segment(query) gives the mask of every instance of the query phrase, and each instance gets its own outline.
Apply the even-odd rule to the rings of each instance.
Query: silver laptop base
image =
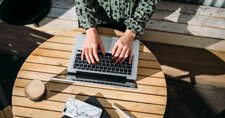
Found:
[[[67,74],[63,76],[67,78],[61,79],[63,78],[57,77],[58,76],[52,78],[51,80],[55,81],[59,81],[61,82],[63,81],[67,83],[74,82],[82,83],[93,84],[108,86],[114,87],[125,88],[129,88],[136,89],[137,87],[136,81],[130,80],[124,79],[126,78],[121,78],[110,76],[109,78],[105,77],[101,77],[97,76],[97,77],[92,75],[86,74],[88,76],[85,76],[78,74],[67,73]]]

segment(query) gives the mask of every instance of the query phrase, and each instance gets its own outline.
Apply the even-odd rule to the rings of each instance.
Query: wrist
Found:
[[[88,34],[97,34],[97,29],[94,27],[92,27],[86,30],[87,35]]]
[[[127,29],[124,34],[125,35],[129,37],[130,38],[134,39],[136,36],[136,34],[131,30]]]

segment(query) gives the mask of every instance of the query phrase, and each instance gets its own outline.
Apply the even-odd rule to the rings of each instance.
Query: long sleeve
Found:
[[[129,16],[129,18],[124,21],[124,23],[127,27],[127,29],[129,29],[133,31],[136,35],[136,37],[138,37],[144,33],[145,26],[148,21],[151,17],[154,11],[156,4],[161,0],[140,0],[138,4],[137,5],[136,10],[135,8],[134,13]]]
[[[95,1],[91,0],[76,0],[76,15],[77,13],[79,27],[84,28],[86,30],[90,28],[91,27],[96,27],[96,23],[94,17],[95,11],[93,7],[91,6],[95,3],[92,3]]]

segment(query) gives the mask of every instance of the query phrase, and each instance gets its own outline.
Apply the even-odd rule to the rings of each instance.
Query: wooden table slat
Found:
[[[44,82],[47,89],[47,90],[51,91],[55,91],[60,92],[71,94],[80,94],[89,95],[115,99],[138,102],[149,103],[155,104],[166,105],[166,96],[157,96],[157,94],[153,95],[148,94],[136,93],[123,91],[115,90],[117,89],[112,90],[90,87],[80,86],[71,84],[60,83],[52,82],[48,81],[50,82]],[[21,79],[17,79],[15,82],[14,86],[19,87],[25,87],[26,84],[32,80]],[[119,99],[118,97],[119,94]],[[162,88],[161,90],[163,90]]]
[[[167,92],[165,87],[156,86],[144,85],[139,84],[137,89],[129,89],[125,88],[111,87],[99,85],[83,83],[76,82],[74,83],[62,83],[65,84],[71,85],[72,84],[75,86],[80,86],[91,87],[105,89],[113,90],[124,91],[135,93],[150,94],[158,95],[162,96],[166,96],[167,94]],[[38,80],[43,80],[41,81],[46,82],[51,81],[50,79],[52,78],[38,78]],[[27,78],[23,77],[21,78],[17,78],[18,80],[25,79],[27,80]],[[52,81],[52,82],[61,83],[61,82],[56,81]],[[67,78],[61,77],[59,78],[65,79]]]
[[[60,118],[64,115],[60,112],[44,110],[39,109],[29,108],[29,106],[25,107],[15,106],[13,106],[13,110],[15,115],[20,115],[21,117],[21,115],[25,117],[29,117],[42,118]],[[133,112],[132,114],[135,116],[142,118],[163,118],[163,116],[161,115],[157,115],[149,114],[139,113]],[[106,109],[106,111],[110,114],[112,118],[125,118],[119,111],[112,109]]]
[[[38,56],[42,56],[51,57],[58,58],[69,59],[71,55],[71,52],[60,51],[58,50],[42,49],[41,48],[34,50],[32,53],[32,55]],[[150,60],[156,60],[156,59],[152,54],[150,55],[149,53],[145,53],[141,52],[139,54],[139,59]]]
[[[56,66],[60,66],[67,67],[68,63],[69,63],[69,59],[61,59],[48,57],[40,56],[30,55],[28,59],[27,58],[26,62],[33,63],[51,65]],[[161,69],[161,68],[158,62],[157,61],[147,60],[139,60],[138,63],[138,67],[152,68],[157,69]]]
[[[21,68],[22,70],[26,70],[35,71],[48,73],[59,74],[65,71],[66,71],[67,68],[66,67],[62,67],[50,65],[39,64],[31,63],[24,63],[22,67]],[[160,78],[164,77],[164,75],[162,71],[158,69],[142,68],[139,67],[138,70],[138,75],[148,76],[157,77],[162,77]]]
[[[20,78],[27,78],[36,80],[36,79],[44,81],[50,81],[51,78],[57,75],[58,74],[52,74],[39,72],[35,72],[31,71],[22,70],[18,73],[17,77]],[[166,87],[166,84],[164,79],[162,78],[151,77],[149,76],[150,77],[142,76],[137,76],[137,83],[139,84],[148,85],[157,86]]]
[[[71,44],[65,44],[61,43],[49,42],[48,41],[39,46],[39,48],[42,48],[54,50],[58,50],[71,52],[73,48],[73,45]],[[139,47],[140,52],[150,53],[149,49],[146,47],[142,45],[140,45],[140,49]]]
[[[61,93],[53,92],[48,92],[48,96],[50,96],[54,95],[54,97],[49,97],[47,100],[39,102],[33,102],[26,98],[23,91],[24,91],[24,88],[16,88],[18,89],[13,92],[15,92],[15,96],[12,100],[16,102],[13,105],[23,106],[23,102],[22,101],[26,102],[28,104],[35,105],[30,107],[38,108],[37,107],[44,109],[47,109],[57,111],[61,111],[63,108],[64,104],[70,96],[71,97],[76,98],[80,100],[84,101],[90,96],[78,95],[74,95]],[[138,112],[148,113],[155,114],[164,114],[164,106],[148,104],[141,103],[137,103],[126,101],[115,100],[107,98],[107,99],[97,97],[97,100],[106,108],[113,108],[112,105],[112,103],[122,106],[122,108],[120,109],[126,110]],[[50,106],[46,105],[48,104],[53,104]]]

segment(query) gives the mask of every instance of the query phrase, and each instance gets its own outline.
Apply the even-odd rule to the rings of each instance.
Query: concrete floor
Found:
[[[168,102],[166,111],[165,118],[225,118],[225,89],[223,88],[218,88],[210,86],[200,85],[193,85],[189,83],[180,81],[167,76],[166,78],[167,82],[168,92]],[[13,83],[19,69],[25,59],[25,57],[20,57],[20,58],[6,54],[0,53],[0,105],[0,109],[4,108],[6,106],[11,104],[11,96]]]

